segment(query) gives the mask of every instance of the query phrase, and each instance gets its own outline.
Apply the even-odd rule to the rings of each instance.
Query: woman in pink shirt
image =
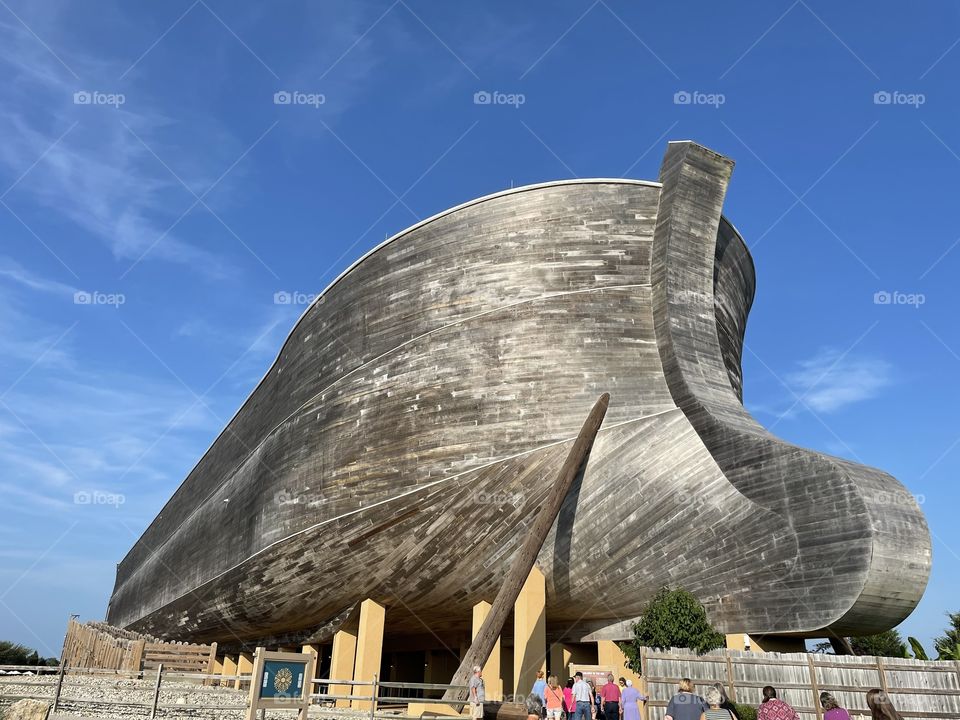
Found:
[[[569,678],[563,690],[564,702],[565,708],[569,717],[572,717],[576,710],[576,705],[574,699],[572,690],[574,682],[573,678]]]

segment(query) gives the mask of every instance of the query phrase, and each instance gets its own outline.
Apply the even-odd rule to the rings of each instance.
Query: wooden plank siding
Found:
[[[297,642],[327,642],[343,616],[368,597],[388,608],[387,633],[468,632],[474,603],[492,599],[593,401],[608,391],[611,405],[582,478],[570,494],[537,560],[546,577],[547,622],[558,629],[582,620],[624,628],[662,584],[685,586],[702,600],[721,631],[802,635],[875,632],[895,625],[917,605],[930,570],[930,539],[922,513],[904,487],[886,473],[785,443],[765,431],[743,408],[740,357],[756,280],[747,245],[721,212],[733,162],[692,142],[669,143],[658,182],[599,179],[545,183],[481,198],[422,222],[380,245],[336,280],[302,315],[267,374],[120,564],[107,618],[111,623],[162,638],[253,643],[275,635]]]

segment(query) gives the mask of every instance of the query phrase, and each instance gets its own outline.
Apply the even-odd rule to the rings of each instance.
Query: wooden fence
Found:
[[[134,672],[155,669],[161,664],[170,671],[183,672],[212,672],[215,663],[217,644],[208,645],[164,642],[99,623],[80,623],[70,618],[64,644],[62,660],[68,667],[105,669]]]
[[[679,679],[685,676],[693,679],[701,695],[709,684],[722,683],[731,699],[738,703],[759,706],[762,688],[767,685],[775,686],[779,697],[792,705],[804,720],[823,720],[818,694],[828,690],[853,717],[870,717],[865,698],[866,691],[872,688],[885,689],[903,718],[960,718],[960,662],[798,653],[789,654],[718,650],[699,657],[687,650],[675,649],[662,652],[648,649],[642,654],[642,665],[650,699],[647,704],[649,720],[662,720],[669,698],[676,692]]]

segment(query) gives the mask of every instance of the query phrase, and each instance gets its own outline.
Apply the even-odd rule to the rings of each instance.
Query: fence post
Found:
[[[65,663],[61,662],[58,675],[58,679],[56,687],[53,705],[52,712],[56,713],[58,710],[61,694],[63,681],[65,672]]]
[[[877,668],[880,682],[880,686],[884,693],[886,693],[889,697],[889,691],[886,679],[885,673],[885,669],[881,657],[877,656]]]
[[[375,672],[373,676],[372,688],[371,705],[370,716],[371,720],[374,720],[375,713],[377,704],[378,688],[378,676]]]
[[[807,658],[809,666],[811,684],[813,693],[813,704],[818,720],[823,720],[823,712],[819,700],[819,695],[820,693],[817,680],[816,671],[816,667],[812,655],[808,653]]]
[[[725,652],[726,656],[727,674],[729,695],[729,699],[733,702],[737,702],[736,695],[734,680],[733,666],[729,648]]]
[[[645,646],[641,648],[641,675],[644,679],[646,694],[649,698],[650,688],[649,682],[645,679],[649,676],[648,668],[649,662],[647,656],[647,649]],[[648,700],[643,702],[642,716],[643,720],[648,720],[649,716],[649,699]]]
[[[135,640],[127,660],[127,669],[136,672],[140,672],[145,650],[145,640],[141,639],[141,640],[136,641]]]
[[[163,669],[163,663],[158,664],[157,673],[154,690],[150,715],[150,720],[155,720],[157,709],[160,691],[162,673]]]

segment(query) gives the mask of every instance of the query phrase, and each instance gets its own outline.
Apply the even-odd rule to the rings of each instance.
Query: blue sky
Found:
[[[935,0],[913,5],[887,2],[639,3],[608,0],[449,2],[406,0],[245,3],[205,0],[142,4],[1,1],[0,12],[0,488],[6,506],[0,532],[0,635],[58,655],[68,613],[102,619],[118,562],[263,374],[310,296],[383,238],[450,206],[513,185],[580,176],[655,178],[667,139],[694,139],[738,161],[724,211],[751,244],[759,281],[744,357],[745,405],[781,438],[889,470],[921,499],[934,536],[934,568],[925,599],[900,629],[929,643],[958,605],[955,578],[960,571],[958,383],[960,339],[954,278],[960,270],[960,225],[954,212],[960,175],[960,89],[960,6]],[[504,102],[474,103],[484,91]],[[294,303],[275,303],[276,293],[290,293]]]

